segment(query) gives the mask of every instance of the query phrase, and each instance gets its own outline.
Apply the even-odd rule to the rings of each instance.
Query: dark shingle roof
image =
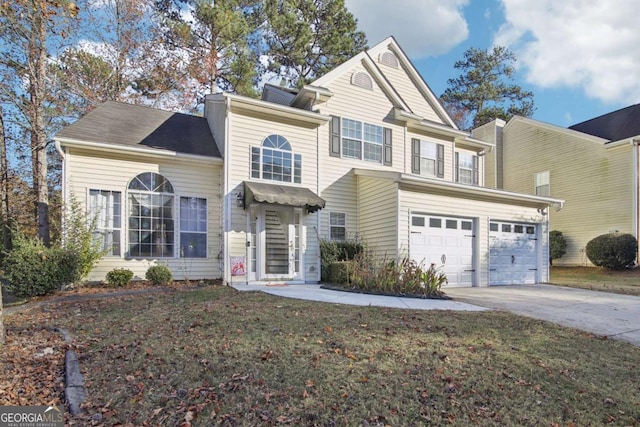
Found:
[[[574,125],[568,128],[574,130],[613,141],[618,141],[627,138],[640,135],[640,104],[636,104]]]
[[[147,107],[112,101],[107,101],[72,124],[64,128],[56,135],[56,139],[71,139],[89,142],[128,146],[142,146],[173,151],[182,153],[215,157],[221,157],[206,119],[202,117],[160,110]]]

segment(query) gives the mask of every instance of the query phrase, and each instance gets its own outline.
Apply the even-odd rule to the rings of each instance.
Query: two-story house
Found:
[[[387,39],[298,90],[266,85],[260,100],[223,92],[207,96],[203,118],[117,103],[106,103],[59,133],[56,138],[64,159],[65,198],[73,196],[88,206],[89,213],[98,216],[99,232],[110,252],[100,263],[91,277],[99,280],[113,267],[128,267],[141,277],[149,265],[164,261],[178,278],[221,277],[227,282],[276,283],[317,283],[320,279],[320,239],[359,239],[388,261],[408,257],[425,264],[434,263],[446,272],[450,286],[480,286],[517,283],[536,283],[548,281],[548,226],[550,214],[562,205],[562,200],[484,187],[485,158],[495,145],[459,130],[393,38]]]
[[[561,231],[567,242],[567,253],[561,258],[554,261],[554,265],[590,265],[585,249],[588,241],[599,235],[613,232],[628,233],[638,238],[640,181],[639,176],[640,153],[638,147],[640,140],[640,105],[633,105],[565,128],[523,117],[514,117],[507,123],[497,120],[475,129],[473,133],[475,137],[494,143],[497,148],[485,158],[486,186],[556,198],[566,200],[566,207],[551,216],[550,229]]]

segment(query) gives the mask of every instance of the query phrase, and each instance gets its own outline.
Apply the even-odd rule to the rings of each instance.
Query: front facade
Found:
[[[564,128],[522,117],[514,117],[508,123],[498,120],[474,130],[474,136],[496,143],[496,150],[487,157],[486,185],[491,187],[558,198],[566,200],[566,206],[560,212],[552,212],[549,229],[561,231],[567,242],[567,253],[561,258],[554,261],[554,265],[575,266],[591,265],[584,250],[588,241],[599,235],[613,232],[628,233],[638,237],[638,170],[639,158],[637,129],[624,129],[619,124],[617,130],[625,133],[597,136],[592,123],[588,125],[577,125],[572,128]],[[622,111],[597,119],[598,125],[595,129],[602,129],[615,121]]]
[[[192,277],[221,277],[228,283],[317,283],[320,279],[320,240],[360,239],[387,261],[409,257],[424,265],[435,264],[446,273],[451,287],[548,282],[548,220],[562,204],[561,199],[517,193],[484,186],[486,158],[496,145],[458,130],[393,38],[389,38],[298,91],[266,85],[261,100],[226,93],[207,96],[204,114],[215,149],[206,155],[183,155],[148,163],[144,153],[122,152],[120,146],[104,141],[111,151],[101,153],[64,133],[58,138],[65,151],[65,183],[76,194],[85,192],[89,204],[106,170],[117,171],[120,180],[104,190],[121,192],[121,216],[128,216],[119,233],[124,250],[110,258],[106,256],[94,273],[98,280],[114,265],[130,267],[140,277],[146,264],[166,262],[180,278],[180,265],[189,264]],[[175,217],[173,242],[164,258],[155,256],[152,239],[149,252],[135,252],[132,239],[144,240],[132,217],[135,192],[142,186],[133,178],[152,171],[173,184],[172,211]],[[202,233],[196,247],[207,246],[201,257],[185,256],[186,240],[192,229]],[[161,190],[160,201],[171,194]],[[188,222],[194,215],[204,221]]]

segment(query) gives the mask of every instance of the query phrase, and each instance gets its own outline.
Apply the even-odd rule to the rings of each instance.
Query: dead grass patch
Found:
[[[208,287],[189,291],[105,299],[50,305],[8,318],[9,327],[40,328],[43,322],[64,327],[74,334],[90,397],[86,417],[68,421],[72,425],[254,426],[259,425],[300,425],[309,426],[406,425],[638,425],[640,414],[640,348],[540,321],[500,312],[467,313],[342,306],[281,298],[261,293],[240,293],[225,287]]]

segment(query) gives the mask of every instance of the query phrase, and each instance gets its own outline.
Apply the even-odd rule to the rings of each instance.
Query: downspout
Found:
[[[225,131],[224,154],[224,185],[223,187],[225,204],[224,212],[223,255],[224,283],[228,285],[231,285],[229,241],[229,233],[231,226],[231,208],[232,198],[229,192],[229,172],[231,136],[230,123],[230,119],[231,101],[229,97],[225,97]]]
[[[630,142],[633,147],[633,177],[634,181],[633,204],[633,228],[636,239],[638,239],[639,235],[639,217],[638,219],[639,211],[640,190],[639,163],[639,147],[640,140],[636,139],[632,139]],[[638,260],[636,258],[636,263]]]
[[[61,189],[62,205],[63,213],[67,202],[67,162],[66,155],[59,141],[55,140],[54,144],[56,151],[62,160],[61,183]],[[66,215],[62,214],[61,217],[61,226],[64,231],[64,223],[64,219]],[[61,234],[64,236],[64,233]]]
[[[317,251],[316,268],[318,280],[318,284],[322,281],[321,275],[322,268],[321,261],[321,255],[320,251],[321,243],[321,214],[319,209],[316,213],[316,228],[315,233],[317,241]],[[317,126],[316,137],[317,141],[316,148],[316,194],[320,197],[320,179],[321,175],[320,170],[320,147],[321,143],[320,138],[320,132],[321,126]],[[305,282],[306,280],[306,271],[305,273]],[[318,91],[316,94],[319,97]]]

